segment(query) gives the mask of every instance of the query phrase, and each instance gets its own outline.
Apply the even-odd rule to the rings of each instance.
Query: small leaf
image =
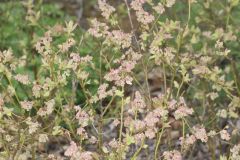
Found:
[[[174,86],[175,88],[179,88],[179,85],[177,81],[174,81]]]
[[[123,91],[117,90],[115,91],[117,92],[115,92],[117,96],[122,97],[123,97]]]
[[[13,111],[13,108],[11,108],[3,107],[3,113],[8,116],[11,116]]]
[[[60,126],[56,126],[53,128],[52,135],[56,136],[54,135],[59,135],[63,132],[62,131]]]
[[[231,2],[231,6],[234,7],[238,5],[239,4],[239,0],[232,0]]]
[[[127,143],[127,145],[130,145],[134,143],[135,141],[133,137],[128,135],[127,135],[126,139]]]
[[[104,153],[109,153],[108,149],[104,146],[103,145],[102,150]]]

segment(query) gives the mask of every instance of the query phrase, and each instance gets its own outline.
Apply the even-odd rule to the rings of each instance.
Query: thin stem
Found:
[[[134,154],[132,158],[130,159],[132,160],[136,160],[138,155],[141,151],[144,145],[145,140],[143,140],[140,147],[138,149]]]
[[[115,97],[115,95],[113,96],[112,97],[110,101],[106,107],[105,108],[103,112],[102,113],[102,118],[104,116],[107,110],[108,110],[112,103]]]
[[[36,147],[32,146],[32,151],[31,149],[32,155],[32,160],[35,160],[36,159],[35,152],[35,148]]]
[[[104,114],[102,114],[103,112],[103,107],[102,98],[100,101],[100,111],[101,113],[99,118],[98,129],[98,138],[99,142],[98,140],[98,145],[99,151],[101,151],[103,144],[103,118]],[[102,85],[102,54],[103,56],[102,50],[102,46],[101,44],[100,56],[99,54],[100,58],[99,56],[100,60],[100,70],[99,77],[100,85]]]
[[[183,124],[182,129],[182,135],[184,141],[185,133],[185,124],[183,118],[182,120],[182,126]],[[183,149],[183,148],[181,145],[181,153]]]
[[[183,85],[184,81],[184,78],[183,77],[180,85],[178,89],[176,97],[178,97],[181,89]]]
[[[11,81],[7,75],[5,73],[5,77],[6,77],[8,82],[13,89],[14,87]],[[21,106],[19,98],[16,92],[14,92],[14,94],[19,105]]]
[[[239,75],[237,69],[237,68],[236,64],[232,58],[228,58],[231,64],[231,68],[233,75],[234,80],[237,90],[239,97],[240,95],[240,90]]]
[[[229,9],[227,7],[227,13],[226,26],[225,25],[226,31],[228,27],[231,14],[232,6],[230,6]]]
[[[154,154],[154,159],[157,160],[158,160],[157,155],[158,157],[158,150],[161,140],[162,136],[164,132],[164,127],[162,127],[160,134],[158,137],[158,138],[155,149]]]
[[[130,8],[127,2],[127,0],[124,0],[125,3],[127,8],[129,20],[130,22],[131,28],[133,31],[134,28],[131,16],[130,12]]]
[[[120,151],[120,159],[122,159],[122,144],[121,146],[122,139],[123,125],[123,119],[124,105],[124,98],[122,95],[121,100],[121,109],[120,122],[120,126],[119,137]],[[122,91],[123,93],[124,89],[122,86]]]
[[[20,135],[21,137],[20,133],[20,129],[18,129],[18,140],[19,138],[16,149],[14,152],[12,157],[13,159],[14,160],[18,151],[19,151],[20,145]]]
[[[163,63],[163,69],[164,83],[164,90],[165,94],[167,90],[167,85],[166,74],[166,70],[165,63]]]

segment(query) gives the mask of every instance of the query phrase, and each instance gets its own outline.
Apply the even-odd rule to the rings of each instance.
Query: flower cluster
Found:
[[[131,3],[131,5],[132,9],[136,11],[137,20],[141,23],[145,25],[146,25],[153,22],[155,18],[154,17],[154,16],[145,11],[143,7],[144,3],[148,2],[145,0],[133,0]]]
[[[32,134],[38,130],[41,125],[37,122],[33,122],[31,118],[29,116],[26,121],[26,125],[27,123],[29,130],[28,128],[29,134]]]
[[[166,151],[163,153],[164,159],[169,160],[182,160],[182,158],[181,153],[175,150],[171,151]]]
[[[21,83],[25,85],[28,85],[30,83],[28,75],[18,74],[14,76],[15,79]]]
[[[181,98],[180,96],[180,103],[179,101],[178,106],[174,113],[175,120],[176,118],[177,120],[193,114],[193,110],[192,108],[188,108],[186,105],[185,101],[182,96]]]
[[[106,0],[98,0],[98,4],[101,11],[102,12],[102,16],[107,19],[109,19],[110,15],[115,11],[115,8],[106,3]]]
[[[33,102],[29,101],[25,101],[27,100],[20,102],[23,109],[27,110],[27,111],[31,110],[33,106]]]
[[[53,99],[51,100],[50,100],[46,102],[45,101],[45,106],[39,109],[37,114],[41,116],[44,116],[49,115],[53,112],[55,103],[55,100]]]
[[[35,46],[37,51],[39,51],[37,52],[43,55],[48,55],[52,53],[51,46],[52,39],[50,30],[49,32],[46,32],[44,37],[40,38],[38,42],[37,42]]]
[[[141,54],[137,53],[130,49],[130,50],[127,51],[125,55],[124,55],[119,59],[114,62],[119,63],[120,63],[120,65],[119,67],[115,69],[111,69],[109,73],[108,73],[103,77],[108,81],[113,81],[116,86],[123,86],[126,84],[131,85],[133,80],[133,79],[130,75],[130,74],[134,68],[137,63],[137,61],[139,61],[141,57]]]
[[[90,152],[80,152],[80,149],[75,142],[72,141],[70,144],[70,145],[66,150],[64,154],[66,156],[71,158],[71,160],[83,159],[86,160],[90,160],[94,159],[92,157],[92,153]]]

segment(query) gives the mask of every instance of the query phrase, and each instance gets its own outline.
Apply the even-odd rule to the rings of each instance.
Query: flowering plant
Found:
[[[50,153],[38,153],[39,145],[46,144],[53,138],[62,137],[67,140],[69,145],[63,149],[64,156],[71,160],[113,159],[161,159],[172,160],[193,159],[194,155],[201,154],[200,158],[224,159],[235,160],[239,159],[239,121],[238,117],[240,89],[239,85],[238,62],[236,56],[238,45],[238,21],[234,21],[233,17],[239,9],[239,0],[227,0],[225,7],[221,1],[217,6],[215,1],[190,0],[186,2],[171,0],[134,0],[130,1],[124,0],[122,4],[114,6],[104,0],[98,0],[98,7],[101,17],[91,19],[89,29],[81,33],[77,24],[70,20],[62,24],[51,25],[45,28],[40,25],[41,13],[31,0],[24,4],[26,11],[26,21],[32,32],[37,26],[45,31],[41,36],[35,35],[31,37],[32,43],[30,49],[19,56],[11,48],[1,50],[0,55],[0,73],[1,79],[0,110],[0,132],[1,138],[0,145],[3,149],[1,157],[11,159],[39,159],[62,159],[57,155]],[[120,12],[123,6],[125,11]],[[82,50],[87,47],[87,51]]]

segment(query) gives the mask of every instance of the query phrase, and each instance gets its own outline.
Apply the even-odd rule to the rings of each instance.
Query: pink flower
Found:
[[[229,141],[231,137],[230,138],[230,134],[226,131],[228,130],[223,129],[225,130],[221,130],[220,133],[221,140],[222,139],[228,141]]]
[[[75,43],[75,40],[72,38],[69,39],[65,42],[62,44],[58,45],[58,47],[61,51],[62,52],[67,52],[71,46],[72,47]]]
[[[194,126],[193,128],[194,136],[198,139],[199,139],[203,142],[207,142],[208,138],[205,128],[198,126]]]
[[[157,130],[153,129],[150,128],[145,131],[145,136],[149,138],[149,139],[153,139],[155,137],[156,131]]]
[[[85,139],[85,138],[89,138],[88,137],[86,130],[82,127],[79,127],[77,130],[77,134],[81,136],[81,137]]]
[[[30,83],[28,75],[18,74],[14,77],[14,78],[21,83],[26,85],[30,84]]]
[[[75,142],[73,140],[72,142],[71,140],[70,145],[65,152],[64,155],[70,157],[74,156],[78,151],[78,148]]]
[[[154,16],[145,11],[142,6],[143,6],[146,1],[147,0],[133,0],[131,3],[132,10],[133,8],[136,12],[137,20],[141,23],[145,25],[146,25],[154,21]]]
[[[131,49],[129,50],[128,51],[126,54],[130,54],[132,59],[132,61],[137,61],[141,59],[142,55],[133,51]]]
[[[230,149],[231,154],[232,152],[231,156],[232,160],[239,160],[240,158],[240,144],[236,145],[234,145],[233,148]]]
[[[216,131],[212,130],[209,132],[208,131],[208,136],[211,137],[213,137],[217,134]]]
[[[177,106],[179,107],[177,109],[174,113],[175,119],[178,119],[176,120],[183,118],[187,116],[192,115],[193,111],[193,110],[192,108],[188,108],[185,101],[183,97],[180,97],[180,98],[179,102]]]
[[[86,55],[85,57],[81,57],[81,62],[84,63],[91,62],[93,58],[92,56]]]
[[[191,145],[195,143],[196,139],[196,137],[192,135],[188,136],[190,135],[187,135],[185,142],[187,145]]]
[[[181,137],[180,139],[182,147],[183,146],[189,146],[195,143],[196,141],[196,137],[194,135],[190,135],[190,137],[187,133],[186,137]]]
[[[123,49],[128,48],[131,46],[132,39],[132,35],[128,33],[125,33],[120,30],[113,30],[113,31],[108,33],[107,39],[111,42],[112,42],[123,48]]]
[[[39,98],[40,97],[41,85],[40,85],[35,82],[32,88],[32,94],[35,96],[33,97]]]
[[[182,160],[182,157],[180,152],[176,150],[172,150],[174,151],[166,151],[163,153],[164,159],[169,160]]]
[[[113,126],[116,127],[120,124],[120,121],[117,119],[115,119],[112,123]]]
[[[125,127],[129,127],[131,124],[133,120],[132,117],[128,116],[124,119],[124,125]]]
[[[176,120],[180,119],[189,115],[192,115],[193,111],[193,109],[192,108],[188,108],[183,106],[181,106],[174,112],[174,116]]]
[[[133,81],[132,77],[128,76],[129,75],[124,75],[121,67],[117,68],[119,69],[113,69],[103,77],[108,81],[114,81],[117,86],[125,86],[123,85],[128,84],[131,85],[132,83],[132,79]]]
[[[159,2],[157,6],[153,7],[153,8],[158,14],[162,14],[165,10],[164,6]]]
[[[98,4],[100,9],[102,12],[102,16],[108,20],[110,16],[115,10],[115,8],[111,6],[106,3],[106,0],[98,0]]]
[[[210,74],[211,72],[208,67],[204,66],[197,66],[192,70],[193,74],[199,75],[200,74]]]
[[[120,70],[118,69],[111,69],[109,73],[108,73],[103,77],[108,81],[119,81],[121,79],[120,74]]]
[[[123,79],[123,82],[124,80],[126,84],[131,85],[132,85],[133,78],[127,75],[127,77],[126,75]],[[119,85],[122,86],[124,85]]]
[[[169,102],[168,103],[168,108],[172,110],[176,108],[177,101],[173,99]]]
[[[159,118],[162,118],[167,116],[168,115],[168,111],[164,109],[159,107],[160,108],[157,108],[153,111],[155,116]]]
[[[93,136],[91,136],[89,140],[89,141],[91,144],[95,144],[97,142],[97,138]]]
[[[80,62],[81,60],[80,55],[76,53],[71,53],[70,56],[71,60],[76,63]]]
[[[50,100],[46,102],[45,101],[45,106],[39,109],[37,114],[41,116],[44,116],[49,115],[53,112],[55,103],[55,101],[56,100],[52,99]]]
[[[76,157],[80,159],[78,160],[92,160],[93,158],[92,157],[92,153],[88,151],[84,151],[86,152],[81,152],[79,157]]]
[[[37,51],[41,54],[43,55],[47,55],[51,53],[51,51],[50,46],[52,41],[51,32],[49,31],[45,33],[45,36],[40,39],[35,46]]]
[[[79,125],[81,125],[83,127],[87,126],[90,119],[89,115],[83,110],[79,107],[81,106],[75,106],[75,110],[77,111],[76,115],[76,119],[78,120]]]
[[[126,84],[132,85],[132,83],[133,79],[129,73],[132,72],[132,71],[137,63],[137,59],[138,61],[141,57],[141,54],[138,54],[132,51],[132,49],[129,49],[123,56],[117,59],[116,59],[114,63],[120,64],[119,68],[111,69],[104,77],[107,81],[111,81],[115,83],[116,86],[123,86]],[[126,46],[122,43],[121,42],[121,38],[117,37],[119,38],[115,41],[124,48],[129,46]],[[124,33],[120,33],[120,31],[116,31],[116,33],[120,34],[120,37],[122,34],[125,35]],[[123,38],[123,42],[125,43],[126,42],[125,38]],[[130,37],[129,42],[131,39]],[[127,45],[127,43],[125,44]],[[130,47],[130,44],[129,45]]]
[[[28,110],[26,111],[30,111],[32,109],[33,103],[34,102],[28,101],[24,101],[20,102],[20,103],[23,109]]]
[[[115,140],[115,137],[114,139],[110,141],[108,145],[112,148],[115,149],[117,149],[119,147],[119,143]]]
[[[106,98],[108,96],[108,92],[106,90],[108,86],[108,84],[104,83],[105,84],[101,84],[98,89],[97,93],[100,100],[101,99]]]
[[[145,122],[148,127],[154,127],[155,126],[158,121],[159,123],[159,119],[153,112],[149,112],[145,118],[144,119]]]
[[[134,134],[134,138],[137,144],[141,144],[145,137],[145,134],[143,133],[139,133],[135,135]]]
[[[136,64],[136,62],[134,61],[130,61],[127,60],[123,61],[121,65],[123,68],[122,69],[126,72],[131,72],[134,68]]]
[[[135,97],[133,101],[131,103],[131,107],[128,112],[132,114],[135,114],[136,111],[143,112],[143,110],[146,106],[145,102],[141,95],[139,91],[136,91],[135,93]]]
[[[97,21],[96,17],[95,19],[91,20],[91,26],[92,26],[88,31],[89,34],[97,38],[101,37],[108,34],[108,31],[109,27],[104,23],[100,23],[102,22]]]
[[[140,131],[144,129],[145,127],[145,122],[140,120],[136,120],[134,121],[133,122],[133,126],[135,131]]]
[[[29,130],[29,134],[31,134],[37,131],[38,129],[41,125],[37,122],[33,122],[31,118],[29,116],[26,121],[27,126],[28,124]]]

